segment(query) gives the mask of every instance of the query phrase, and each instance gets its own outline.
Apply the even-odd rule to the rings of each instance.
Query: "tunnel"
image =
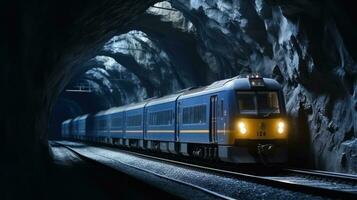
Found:
[[[48,140],[61,138],[61,123],[66,119],[156,97],[160,97],[186,88],[204,86],[215,81],[233,77],[243,73],[257,73],[276,80],[282,85],[289,120],[292,127],[289,138],[291,162],[298,166],[330,171],[356,174],[357,160],[357,78],[357,43],[356,16],[351,1],[340,2],[336,0],[318,1],[251,0],[247,1],[223,0],[174,0],[166,1],[146,0],[56,1],[5,1],[0,9],[2,29],[0,33],[1,54],[1,87],[3,94],[1,100],[0,153],[3,163],[0,168],[2,172],[1,185],[11,195],[19,188],[24,188],[25,194],[36,195],[42,191],[31,186],[46,183],[46,172],[52,161]]]

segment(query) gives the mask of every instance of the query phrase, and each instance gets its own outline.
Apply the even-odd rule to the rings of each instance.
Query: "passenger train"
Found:
[[[284,99],[281,87],[275,80],[254,75],[249,75],[245,77],[236,77],[215,82],[210,85],[199,88],[189,88],[164,97],[149,99],[142,102],[108,109],[93,115],[89,114],[66,120],[62,124],[62,134],[64,138],[111,144],[131,148],[163,152],[207,159],[211,159],[234,163],[259,163],[263,162],[276,163],[285,163],[287,159],[287,145],[288,131]]]

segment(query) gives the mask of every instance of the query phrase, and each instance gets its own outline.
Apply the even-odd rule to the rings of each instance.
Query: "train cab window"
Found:
[[[280,113],[278,96],[277,92],[273,91],[265,91],[253,92],[255,91],[248,92],[244,91],[240,92],[241,91],[237,92],[238,106],[241,114],[256,115],[262,115],[267,116],[272,114],[276,114]]]
[[[260,115],[261,114],[265,114],[280,113],[278,99],[278,97],[276,92],[258,92],[257,95],[257,102]]]
[[[241,114],[257,114],[257,112],[255,100],[255,93],[253,92],[239,92],[237,93],[238,99],[238,104],[240,111]]]

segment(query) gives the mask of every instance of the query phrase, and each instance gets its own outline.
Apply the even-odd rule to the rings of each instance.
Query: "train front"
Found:
[[[232,93],[231,110],[234,110],[230,114],[230,131],[229,142],[231,146],[227,149],[223,149],[229,162],[242,163],[262,163],[266,164],[281,163],[287,162],[287,150],[288,126],[286,116],[284,97],[279,83],[272,79],[268,79],[257,76],[249,76],[248,78],[238,79],[234,83],[231,91]]]

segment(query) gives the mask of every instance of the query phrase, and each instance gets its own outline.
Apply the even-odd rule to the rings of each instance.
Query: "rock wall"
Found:
[[[191,1],[175,1],[174,6],[182,11],[186,17],[190,19],[197,30],[199,41],[198,50],[202,58],[218,78],[228,77],[240,72],[249,71],[258,72],[265,76],[276,78],[283,86],[289,115],[291,116],[293,128],[291,140],[293,156],[298,163],[308,160],[310,165],[320,169],[356,173],[357,155],[357,137],[356,126],[357,122],[356,87],[356,78],[357,66],[355,60],[356,47],[345,43],[357,41],[349,36],[343,37],[341,31],[347,29],[356,34],[356,31],[342,25],[352,25],[351,16],[347,15],[339,3],[335,1],[308,2],[300,3],[286,1],[270,2],[258,0],[254,1],[236,1],[220,0],[216,1],[202,0],[193,0]],[[343,16],[345,21],[340,23]],[[341,14],[340,19],[335,17]]]

